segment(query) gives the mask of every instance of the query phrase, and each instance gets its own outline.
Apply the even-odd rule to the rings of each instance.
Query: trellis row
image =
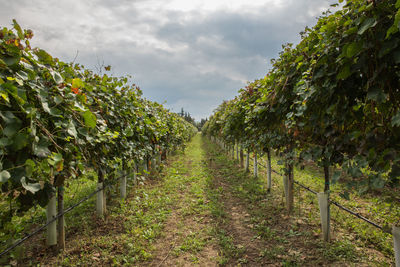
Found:
[[[59,234],[57,230],[57,225],[62,225],[61,228],[65,227],[64,226],[64,217],[59,217],[57,221],[53,219],[57,216],[57,205],[56,196],[54,195],[50,200],[47,206],[46,211],[47,222],[53,221],[47,226],[46,237],[46,244],[49,246],[53,246],[57,245],[57,240],[60,244],[60,241],[56,238]],[[143,165],[142,173],[139,173],[137,169],[134,169],[132,173],[127,172],[122,175],[119,180],[120,192],[120,198],[125,199],[127,195],[126,186],[127,188],[127,179],[130,175],[135,186],[137,183],[137,175],[147,176],[149,172],[148,165],[144,160]],[[103,182],[99,182],[97,185],[96,209],[96,213],[99,217],[103,217],[105,215],[106,211],[105,205],[106,201],[105,187]],[[162,164],[161,153],[159,153],[150,159],[155,163],[152,169],[153,170],[157,169]],[[65,242],[65,235],[61,240],[61,242]]]
[[[321,227],[322,233],[322,237],[324,241],[329,242],[330,240],[330,203],[329,192],[316,192],[306,188],[307,189],[317,196],[319,206]],[[289,183],[289,177],[276,172],[278,174],[282,176],[284,188],[285,200],[286,205],[289,212],[293,209],[293,185],[294,181],[293,172],[293,168],[291,172],[292,177],[291,181],[292,185],[290,188]],[[395,262],[395,267],[400,267],[400,227],[393,225],[390,234],[392,234],[393,238]],[[271,174],[272,170],[271,165],[271,156],[269,151],[267,154],[267,190],[270,191],[272,185]],[[259,164],[257,158],[257,153],[258,152],[254,151],[254,156],[253,160],[254,168],[253,176],[258,178],[258,168]],[[212,136],[211,141],[215,140],[219,140],[214,143],[218,144],[221,148],[225,148],[224,142],[214,137]],[[248,152],[246,159],[246,165],[245,170],[248,171],[249,166],[250,152]]]

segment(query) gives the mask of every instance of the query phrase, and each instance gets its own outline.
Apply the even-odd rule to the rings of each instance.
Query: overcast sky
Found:
[[[10,27],[14,17],[22,27],[32,29],[35,35],[31,43],[46,50],[52,55],[68,62],[72,61],[79,52],[76,61],[92,69],[102,64],[112,66],[112,73],[117,76],[129,74],[133,76],[133,81],[141,87],[146,98],[162,103],[173,111],[178,112],[182,107],[189,112],[197,119],[208,117],[217,106],[224,100],[233,98],[239,89],[249,81],[264,76],[270,67],[270,60],[277,57],[282,45],[289,42],[295,43],[299,41],[299,33],[306,26],[313,26],[316,22],[316,18],[338,1],[330,0],[113,0],[0,0],[0,26]]]

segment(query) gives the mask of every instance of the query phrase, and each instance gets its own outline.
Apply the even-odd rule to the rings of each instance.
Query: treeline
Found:
[[[201,119],[201,121],[200,122],[196,122],[194,118],[191,116],[189,112],[183,110],[185,109],[181,108],[181,111],[178,113],[177,114],[181,116],[183,118],[188,122],[192,124],[197,127],[199,131],[201,130],[203,126],[206,122],[209,119]]]

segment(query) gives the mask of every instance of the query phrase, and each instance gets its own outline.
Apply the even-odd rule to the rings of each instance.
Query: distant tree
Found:
[[[203,117],[199,123],[198,122],[196,126],[197,126],[199,130],[201,130],[203,126],[208,120],[208,118],[203,119]]]
[[[187,121],[193,124],[194,126],[198,127],[198,123],[196,123],[195,119],[192,117],[191,116],[189,112],[185,111],[183,107],[182,107],[180,112],[176,114],[178,114],[179,115]]]

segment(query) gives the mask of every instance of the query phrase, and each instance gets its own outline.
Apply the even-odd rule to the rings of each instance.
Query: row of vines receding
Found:
[[[323,14],[313,28],[306,28],[301,34],[301,40],[297,46],[286,45],[277,59],[272,61],[272,68],[266,76],[249,84],[246,88],[240,90],[236,98],[221,104],[203,128],[204,133],[222,139],[228,143],[238,142],[246,147],[266,152],[270,149],[283,152],[289,164],[299,161],[312,160],[327,170],[334,165],[336,170],[330,177],[331,182],[335,182],[345,175],[352,178],[347,180],[348,191],[356,190],[362,193],[372,188],[377,189],[387,186],[398,186],[400,178],[400,0],[379,1],[349,0],[335,13],[327,12]]]
[[[12,29],[6,28],[0,29],[0,187],[0,229],[14,229],[10,226],[13,216],[20,215],[37,205],[45,206],[54,194],[58,186],[67,185],[72,179],[76,179],[89,170],[95,170],[104,173],[132,169],[136,163],[145,161],[157,153],[163,153],[185,143],[196,131],[195,127],[157,103],[144,99],[138,86],[129,84],[129,77],[113,77],[106,74],[99,75],[81,65],[63,62],[41,49],[32,49],[29,42],[33,35],[32,30],[23,30],[14,20]],[[113,179],[109,174],[108,179]]]

